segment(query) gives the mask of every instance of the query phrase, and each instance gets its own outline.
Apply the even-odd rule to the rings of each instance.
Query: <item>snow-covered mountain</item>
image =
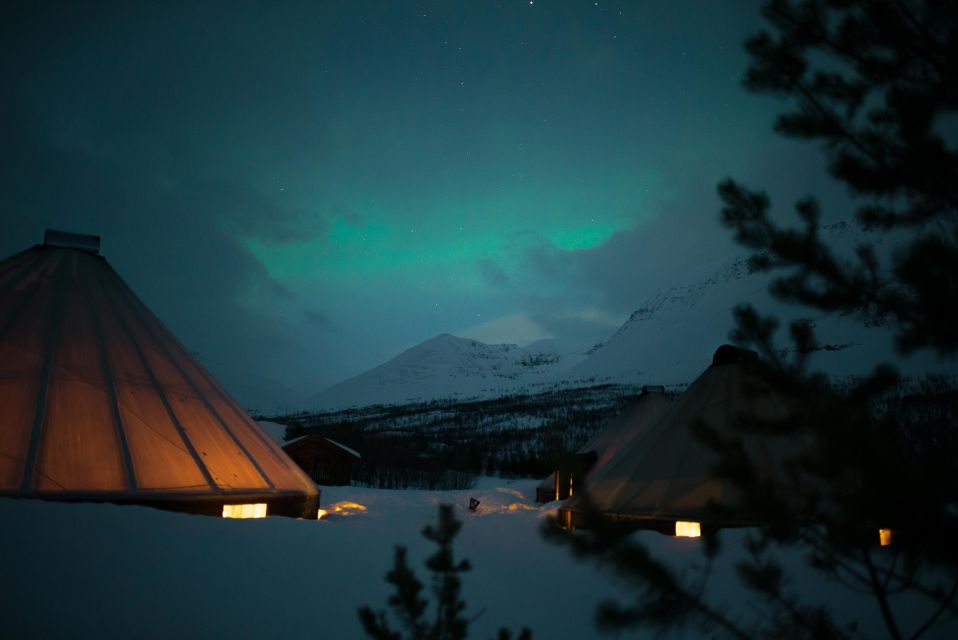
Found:
[[[614,335],[569,373],[569,378],[622,383],[671,384],[690,382],[707,367],[717,346],[728,341],[735,324],[733,309],[743,303],[751,303],[761,314],[775,316],[780,323],[779,345],[788,346],[787,324],[800,318],[812,321],[820,348],[811,358],[811,366],[835,376],[862,375],[879,363],[893,361],[905,373],[948,372],[945,364],[926,353],[903,360],[894,353],[893,327],[874,321],[866,327],[860,318],[822,313],[794,305],[787,305],[773,298],[768,291],[771,275],[753,271],[746,256],[742,255],[698,266],[647,298]],[[829,244],[839,256],[851,256],[856,245],[864,241],[880,245],[881,237],[870,236],[856,227],[841,223],[823,229]]]
[[[653,381],[657,383],[689,382],[709,364],[713,352],[718,345],[728,341],[728,334],[733,325],[732,310],[736,304],[768,299],[766,278],[749,272],[746,259],[738,258],[701,264],[647,298],[609,340],[598,346],[589,357],[569,373],[574,378],[630,382]]]
[[[482,396],[487,397],[560,379],[567,372],[587,357],[584,349],[567,351],[552,340],[539,341],[524,348],[514,344],[489,345],[475,340],[442,334],[413,347],[381,365],[337,384],[313,396],[304,403],[306,407],[327,409],[385,403],[396,403],[437,398]]]
[[[776,316],[783,326],[800,317],[813,321],[822,350],[813,355],[812,366],[838,376],[867,373],[876,363],[894,361],[906,374],[948,370],[928,355],[905,360],[895,358],[891,327],[878,325],[864,327],[859,318],[820,314],[775,300],[767,291],[771,276],[751,270],[745,254],[694,265],[645,299],[611,338],[596,347],[571,350],[551,341],[541,341],[523,348],[513,345],[492,345],[444,334],[421,343],[380,366],[318,393],[303,404],[313,410],[453,397],[489,397],[508,392],[537,392],[548,386],[570,387],[601,383],[678,384],[690,382],[708,366],[716,348],[727,341],[734,326],[733,309],[741,303],[750,303],[762,313]],[[825,229],[830,245],[841,255],[851,255],[856,244],[867,238],[856,227],[840,224]]]

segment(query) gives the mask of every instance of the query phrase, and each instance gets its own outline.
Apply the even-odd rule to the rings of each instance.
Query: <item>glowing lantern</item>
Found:
[[[675,537],[701,537],[701,530],[700,523],[696,522],[676,521],[675,524]]]
[[[569,483],[569,497],[573,497],[573,476],[570,472]]]
[[[892,544],[893,534],[893,529],[879,529],[880,545],[883,546],[888,546]]]
[[[243,504],[223,505],[222,517],[227,518],[237,518],[241,519],[254,518],[265,518],[267,515],[267,503],[256,503],[254,504]]]

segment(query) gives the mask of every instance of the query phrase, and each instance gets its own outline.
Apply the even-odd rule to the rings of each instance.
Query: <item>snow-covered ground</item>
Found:
[[[356,611],[362,604],[384,609],[390,590],[383,578],[392,563],[394,545],[404,544],[421,580],[429,584],[422,562],[435,548],[419,535],[424,525],[435,521],[438,503],[453,503],[464,526],[456,545],[457,556],[471,559],[474,569],[464,576],[464,593],[470,615],[477,616],[471,638],[492,638],[499,626],[530,627],[538,640],[598,637],[593,622],[596,604],[607,597],[628,597],[630,591],[608,571],[572,558],[567,549],[545,541],[539,533],[542,521],[556,506],[532,503],[535,482],[486,478],[468,491],[392,491],[350,487],[324,487],[322,501],[327,510],[340,503],[340,512],[318,522],[274,518],[240,521],[164,512],[148,508],[93,504],[66,504],[0,499],[0,548],[2,552],[0,638],[363,638]],[[877,608],[872,603],[830,586],[818,584],[803,572],[795,583],[803,592],[828,602],[841,617],[859,617],[866,637],[880,637]],[[733,577],[731,551],[723,553],[713,575],[710,591],[735,610],[749,606]],[[679,563],[700,561],[699,541],[639,533],[655,553]],[[931,637],[958,637],[955,625],[938,630]],[[466,507],[471,496],[482,502],[474,515]],[[743,532],[723,532],[723,541],[733,543]]]

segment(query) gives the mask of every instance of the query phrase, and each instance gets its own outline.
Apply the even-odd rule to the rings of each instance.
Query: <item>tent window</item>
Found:
[[[237,518],[241,519],[252,518],[265,518],[267,515],[267,503],[256,503],[254,504],[243,504],[223,505],[222,517],[227,518]]]
[[[694,522],[676,521],[675,526],[675,537],[701,537],[701,530],[700,523]]]
[[[879,532],[880,546],[888,546],[892,544],[893,536],[893,529],[880,529]]]

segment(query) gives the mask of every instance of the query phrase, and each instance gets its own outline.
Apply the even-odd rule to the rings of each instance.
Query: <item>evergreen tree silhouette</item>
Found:
[[[889,638],[918,638],[958,613],[958,399],[953,385],[931,380],[918,390],[919,406],[898,402],[902,381],[892,362],[839,391],[824,374],[810,372],[809,356],[820,348],[810,321],[792,322],[785,343],[779,339],[778,321],[745,304],[737,308],[733,340],[762,354],[762,378],[790,407],[783,420],[742,423],[733,435],[719,433],[707,424],[695,425],[695,435],[720,454],[713,474],[734,484],[744,495],[739,514],[715,506],[710,515],[717,523],[737,518],[761,524],[748,536],[737,577],[762,603],[752,616],[732,615],[713,605],[707,584],[666,567],[633,538],[592,512],[588,530],[571,535],[554,525],[547,533],[579,554],[610,565],[634,586],[634,602],[605,604],[599,609],[599,628],[614,631],[637,626],[662,632],[691,624],[719,637],[857,638],[855,626],[839,626],[828,609],[794,590],[776,552],[783,548],[804,549],[812,567],[849,588],[872,595]],[[927,0],[771,0],[761,10],[772,29],[746,41],[751,63],[744,80],[748,90],[782,96],[791,106],[774,125],[782,135],[821,143],[831,174],[855,195],[857,223],[896,248],[889,252],[863,242],[851,260],[835,252],[822,237],[820,204],[811,196],[795,204],[800,227],[784,227],[773,219],[770,196],[728,179],[719,185],[723,222],[752,253],[751,268],[775,274],[770,290],[776,298],[820,312],[852,316],[864,326],[884,325],[892,329],[900,356],[927,350],[952,363],[958,351],[958,135],[953,118],[958,107],[958,2]],[[742,441],[772,435],[789,437],[804,445],[788,465],[791,480],[772,486],[758,481]],[[924,603],[927,614],[907,628],[892,603],[902,594]],[[877,528],[893,529],[893,545],[879,549]],[[705,539],[705,560],[714,559],[719,539]]]
[[[462,574],[471,570],[469,560],[455,561],[453,542],[463,524],[454,517],[452,504],[439,505],[438,526],[428,526],[422,531],[423,536],[437,545],[437,551],[427,559],[426,565],[432,575],[431,590],[434,599],[432,621],[427,620],[429,601],[421,597],[423,585],[408,564],[406,548],[396,546],[393,569],[387,573],[386,580],[396,588],[387,601],[402,631],[392,630],[386,611],[375,611],[369,607],[362,607],[358,612],[360,620],[367,635],[375,640],[463,640],[468,637],[468,630],[471,620],[465,617],[466,603],[461,599]],[[503,627],[497,634],[497,640],[510,640],[512,634]],[[532,636],[528,629],[523,629],[516,640],[531,640]]]

